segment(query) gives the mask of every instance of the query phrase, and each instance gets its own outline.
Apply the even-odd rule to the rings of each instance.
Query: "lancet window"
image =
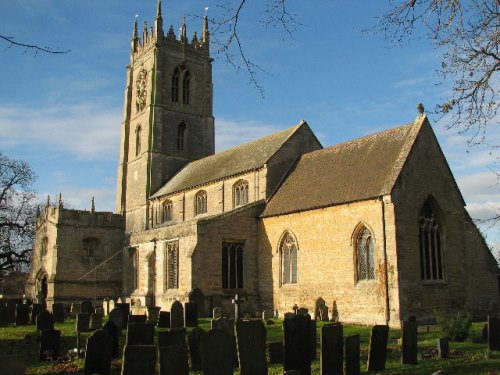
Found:
[[[222,289],[234,289],[243,288],[243,263],[244,241],[224,241],[222,244]]]
[[[298,281],[298,271],[297,262],[298,248],[297,243],[294,237],[289,232],[285,232],[281,240],[279,245],[280,263],[280,270],[281,284],[296,284]]]
[[[421,279],[424,281],[440,281],[444,280],[444,269],[441,232],[439,221],[430,199],[430,197],[422,206],[419,217],[419,232],[420,250],[421,272]]]
[[[248,203],[248,182],[244,180],[241,180],[234,184],[233,189],[233,195],[234,207],[238,207],[244,205]]]
[[[171,94],[172,102],[177,103],[179,100],[179,81],[180,73],[179,68],[176,68],[173,73],[171,83]]]
[[[356,246],[357,268],[357,277],[358,281],[365,280],[370,280],[375,279],[375,266],[374,243],[372,234],[368,228],[362,227],[359,231],[356,238]]]
[[[167,289],[177,289],[179,286],[179,245],[178,241],[166,243],[165,255],[166,263],[166,285]]]
[[[195,199],[195,214],[197,215],[202,214],[207,212],[207,194],[205,191],[201,191],[196,194]]]

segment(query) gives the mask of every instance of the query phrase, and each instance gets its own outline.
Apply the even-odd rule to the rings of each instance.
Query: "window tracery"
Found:
[[[289,232],[285,232],[280,243],[279,249],[280,257],[280,270],[281,284],[295,284],[298,282],[298,278],[297,255],[298,249],[297,244],[295,239]]]
[[[372,235],[369,229],[363,226],[359,231],[356,240],[357,273],[357,277],[358,281],[365,280],[370,280],[375,279],[375,270],[374,247],[374,243]]]
[[[244,205],[248,203],[248,182],[244,180],[239,180],[233,187],[233,197],[234,207],[238,207]]]
[[[207,212],[207,194],[205,191],[201,191],[196,194],[195,199],[195,214],[197,215],[202,214]]]
[[[444,280],[444,269],[442,247],[442,243],[439,220],[433,208],[430,198],[428,198],[422,206],[419,217],[419,235],[420,249],[421,271],[421,279],[424,281],[440,281]]]

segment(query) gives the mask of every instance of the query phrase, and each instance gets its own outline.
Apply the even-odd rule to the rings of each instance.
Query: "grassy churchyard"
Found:
[[[500,374],[500,352],[488,352],[486,341],[482,339],[481,329],[484,323],[473,323],[469,339],[463,342],[449,342],[449,359],[438,359],[436,341],[442,335],[436,326],[426,327],[419,327],[418,342],[418,365],[401,365],[400,330],[393,329],[389,330],[389,343],[385,374],[396,374],[429,375],[439,370],[443,370],[447,374],[480,374],[489,375]],[[76,347],[75,319],[69,319],[62,323],[56,323],[54,328],[61,331],[61,358],[56,362],[38,362],[39,344],[35,326],[6,327],[0,328],[0,374],[4,375],[13,374],[83,374],[83,366],[84,360],[68,353],[71,349]],[[366,373],[370,327],[352,326],[344,326],[344,336],[359,334],[361,342],[361,373]],[[282,341],[283,337],[282,326],[282,320],[275,318],[275,325],[266,325],[267,331],[267,342]],[[328,323],[318,322],[317,327],[317,359],[312,362],[312,374],[320,374],[320,351],[321,327]],[[268,365],[268,374],[273,375],[282,374],[282,365]],[[111,374],[120,374],[121,368],[121,359],[113,359]],[[199,319],[199,326],[205,330],[210,329],[210,319]],[[124,330],[120,339],[120,352],[122,352],[125,336]],[[84,345],[91,332],[80,334]],[[192,372],[189,374],[201,374],[201,372]],[[240,373],[235,369],[235,374]],[[156,329],[160,331],[167,329]]]

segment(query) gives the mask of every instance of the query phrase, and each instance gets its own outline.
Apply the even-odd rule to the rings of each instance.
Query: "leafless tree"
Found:
[[[13,47],[19,47],[23,49],[25,53],[29,51],[33,51],[36,55],[39,51],[40,52],[52,54],[64,54],[72,51],[68,49],[64,50],[55,49],[51,47],[45,47],[34,44],[30,44],[16,41],[14,37],[12,37],[0,34],[0,39],[8,43],[8,48]]]

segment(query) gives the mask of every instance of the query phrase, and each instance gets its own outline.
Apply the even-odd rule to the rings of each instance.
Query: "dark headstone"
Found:
[[[40,338],[40,345],[39,358],[41,361],[50,360],[55,360],[59,358],[60,352],[60,336],[61,332],[58,330],[49,329],[47,330],[42,330]]]
[[[186,346],[186,332],[184,328],[178,328],[176,329],[172,329],[169,331],[162,332],[158,332],[158,346],[162,347],[165,346]]]
[[[16,316],[15,320],[16,326],[28,325],[30,321],[29,313],[30,309],[30,307],[26,304],[17,304],[16,307]]]
[[[111,363],[113,347],[113,339],[107,331],[102,329],[97,329],[92,335],[88,337],[85,354],[84,369],[84,375],[90,375],[94,374],[105,375],[109,375],[111,370]]]
[[[196,326],[191,332],[188,336],[189,347],[189,351],[191,360],[191,369],[194,371],[202,371],[202,339],[206,332],[202,329]]]
[[[170,314],[170,327],[173,328],[180,328],[184,327],[184,309],[182,305],[179,301],[175,301],[172,305],[171,307]]]
[[[116,325],[112,322],[109,321],[104,324],[102,329],[104,330],[111,336],[112,340],[112,358],[118,358],[119,356],[119,340],[121,332]]]
[[[147,316],[145,315],[134,315],[130,314],[128,317],[128,323],[141,323],[143,324],[147,322]]]
[[[303,375],[311,375],[311,326],[309,314],[302,315],[298,314],[285,314],[285,318],[283,322],[284,338],[284,370],[300,370]]]
[[[93,306],[91,301],[87,300],[81,302],[81,306],[80,313],[86,313],[90,315],[90,314],[94,312]]]
[[[411,321],[404,321],[402,327],[402,356],[401,358],[402,364],[410,364],[415,365],[418,363],[417,358],[418,349],[417,347],[418,339],[417,341],[418,335],[417,331],[418,329],[416,319]]]
[[[283,343],[281,342],[271,342],[268,344],[269,352],[269,360],[270,364],[284,363],[283,362],[284,352]]]
[[[187,350],[186,347],[167,347],[160,347],[159,349],[160,375],[189,375],[189,370]]]
[[[488,324],[486,324],[488,323],[484,324],[482,329],[481,331],[481,335],[483,340],[486,341],[488,340]]]
[[[46,310],[43,310],[37,315],[36,320],[36,327],[38,331],[49,330],[53,330],[54,327],[53,316],[51,313]]]
[[[449,342],[447,338],[439,338],[437,340],[438,358],[445,359],[445,358],[449,358]]]
[[[198,312],[197,316],[200,317],[208,317],[209,313],[206,308],[206,298],[204,294],[202,293],[200,289],[196,288],[190,292],[188,296],[189,302],[195,302],[197,305]]]
[[[213,319],[211,322],[211,329],[214,330],[219,329],[224,331],[232,336],[234,336],[234,321],[235,320],[224,317],[217,319]]]
[[[115,303],[115,308],[117,308],[121,310],[122,314],[123,327],[121,328],[126,328],[126,325],[128,321],[128,317],[130,313],[130,304],[128,303]]]
[[[147,307],[147,321],[145,322],[152,324],[156,326],[158,323],[159,315],[161,307],[153,306],[151,307]]]
[[[128,325],[126,340],[126,346],[139,345],[154,345],[154,325],[146,323],[133,323]]]
[[[36,318],[40,312],[44,310],[43,304],[34,304],[30,307],[32,308],[31,317],[31,324],[36,324]]]
[[[202,337],[203,375],[232,375],[234,372],[234,360],[229,354],[233,349],[234,338],[223,330],[212,330]]]
[[[61,303],[54,303],[52,306],[52,311],[54,318],[54,322],[61,323],[63,323],[65,318],[64,307],[65,306]]]
[[[15,324],[16,320],[16,303],[11,301],[7,301],[5,305],[5,316],[8,324]]]
[[[115,308],[111,310],[108,316],[108,321],[110,321],[114,323],[120,331],[124,328],[124,325],[126,321],[123,320],[123,313],[121,309],[116,307]]]
[[[196,302],[186,302],[184,305],[184,316],[185,326],[188,327],[196,327],[198,324],[198,306]]]
[[[71,306],[70,313],[71,317],[76,317],[77,314],[82,312],[81,305],[81,303],[72,303]]]
[[[159,312],[158,327],[161,328],[170,328],[170,312],[162,311]]]
[[[299,308],[296,310],[296,314],[301,315],[308,315],[308,309],[306,308]]]
[[[85,332],[89,331],[90,323],[90,315],[87,313],[78,313],[76,317],[76,321],[75,330],[77,332]]]
[[[251,320],[247,321],[243,320],[236,321],[236,334],[240,371],[241,375],[267,375],[266,350],[266,329],[262,320]]]
[[[496,351],[500,350],[500,317],[494,316],[488,316],[488,344],[489,350],[494,350]]]
[[[316,360],[316,349],[317,337],[316,324],[316,320],[311,320],[311,337],[310,335],[311,343],[311,347],[310,345],[311,353],[311,358],[312,360]]]
[[[347,336],[345,339],[345,375],[360,375],[360,338],[359,333],[355,335]]]
[[[376,325],[372,327],[369,346],[368,361],[367,368],[368,366],[368,371],[381,371],[385,370],[386,357],[387,351],[388,335],[389,327],[386,325]]]
[[[156,375],[157,349],[157,345],[137,345],[133,346],[125,346],[123,354],[122,369],[121,375]]]
[[[90,321],[89,326],[92,331],[100,329],[102,327],[103,319],[103,315],[100,313],[94,313],[90,315]]]
[[[339,324],[332,324],[330,325],[324,325],[321,330],[321,344],[320,367],[321,374],[326,375],[343,375],[343,326]]]

